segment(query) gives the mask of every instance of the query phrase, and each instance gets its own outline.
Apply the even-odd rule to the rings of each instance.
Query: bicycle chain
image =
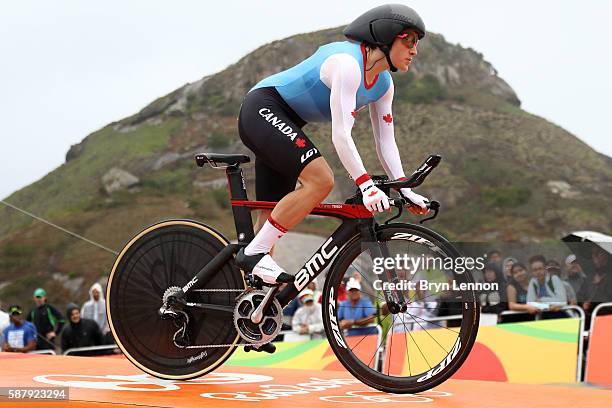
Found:
[[[244,292],[250,289],[248,288],[246,289],[192,289],[193,292]]]
[[[204,345],[186,346],[181,348],[188,349],[194,349],[215,348],[234,347],[257,346],[266,344],[269,342],[256,342],[254,343],[227,344],[211,345]],[[250,288],[244,289],[193,289],[192,292],[247,292]]]

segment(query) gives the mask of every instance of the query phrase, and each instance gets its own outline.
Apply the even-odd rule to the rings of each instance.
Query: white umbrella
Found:
[[[561,239],[565,242],[588,242],[596,244],[607,252],[612,254],[612,236],[597,232],[593,231],[575,231]]]

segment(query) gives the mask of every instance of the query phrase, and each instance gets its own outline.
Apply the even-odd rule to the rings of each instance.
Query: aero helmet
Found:
[[[396,36],[406,29],[411,29],[417,31],[420,40],[425,36],[426,30],[423,21],[416,11],[409,7],[401,4],[388,4],[373,8],[358,17],[343,30],[343,34],[349,39],[359,41],[380,48],[385,55],[390,68],[392,72],[398,71],[391,62],[389,54],[389,50]]]

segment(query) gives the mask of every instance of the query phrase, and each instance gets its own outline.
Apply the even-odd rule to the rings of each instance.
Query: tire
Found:
[[[447,327],[438,331],[423,329],[426,325],[435,323],[417,319],[408,311],[414,328],[420,328],[419,333],[414,330],[409,330],[404,320],[406,314],[388,315],[382,321],[393,315],[393,327],[398,326],[404,335],[387,336],[379,343],[370,340],[371,346],[363,346],[369,341],[363,341],[365,336],[350,338],[345,331],[339,328],[339,318],[340,308],[349,306],[338,301],[337,294],[343,278],[352,274],[353,268],[362,276],[362,288],[364,292],[370,284],[374,287],[374,281],[360,270],[359,259],[371,259],[362,246],[362,241],[356,236],[345,247],[335,260],[326,278],[323,293],[323,323],[332,349],[339,360],[348,371],[365,384],[381,391],[395,393],[415,393],[428,390],[440,384],[450,377],[458,370],[469,354],[477,335],[480,312],[474,292],[466,290],[461,291],[460,299],[451,297],[448,303],[457,307],[457,314],[462,315],[461,327]],[[385,242],[385,248],[401,246],[432,249],[435,245],[436,252],[442,259],[462,257],[459,252],[448,241],[438,234],[421,226],[409,224],[393,224],[377,227],[377,238],[379,242]],[[431,365],[415,338],[426,339],[428,334],[441,348],[438,354],[447,355]],[[397,361],[406,362],[406,357],[410,367],[409,349],[413,351],[417,349],[429,367],[418,373],[407,372],[405,363],[398,365]],[[406,355],[393,359],[393,339],[406,338]],[[460,274],[453,271],[453,278],[460,283],[472,283],[473,279],[469,271]],[[430,333],[450,339],[446,347]],[[358,356],[360,349],[369,347],[365,358]],[[376,362],[377,352],[384,356]],[[369,361],[364,362],[371,353],[373,358]],[[391,367],[396,365],[400,367],[391,372]],[[458,333],[452,335],[443,330]],[[372,352],[378,343],[377,351]],[[375,291],[372,295],[380,297]],[[365,292],[371,296],[372,292]]]
[[[164,291],[171,286],[183,287],[205,265],[229,243],[223,235],[208,226],[190,220],[169,220],[150,226],[131,239],[118,256],[109,277],[107,289],[107,312],[110,328],[117,344],[127,358],[140,369],[159,378],[181,380],[195,378],[212,371],[230,357],[240,339],[229,314],[193,308],[184,308],[191,318],[189,327],[193,345],[232,344],[228,347],[193,349],[178,348],[173,342],[173,335],[179,329],[173,320],[162,320],[158,314]],[[246,284],[240,271],[231,260],[201,289],[246,289]],[[234,305],[235,299],[241,292],[189,292],[187,302],[215,303],[221,305]]]

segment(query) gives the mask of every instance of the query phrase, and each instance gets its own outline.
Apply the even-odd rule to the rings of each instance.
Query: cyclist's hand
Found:
[[[390,208],[389,200],[386,194],[377,187],[374,184],[370,179],[359,186],[362,192],[364,206],[371,212],[382,212]]]
[[[409,188],[404,188],[400,190],[400,192],[403,198],[404,198],[413,205],[409,206],[408,210],[414,214],[420,215],[425,214],[429,212],[427,205],[430,201],[425,197],[420,195],[414,192]]]

